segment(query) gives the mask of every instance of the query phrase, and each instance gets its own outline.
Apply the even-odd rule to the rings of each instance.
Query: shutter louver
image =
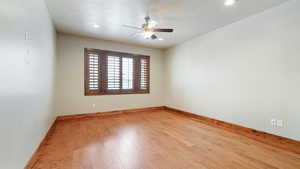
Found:
[[[110,90],[119,90],[120,88],[120,57],[116,56],[107,56],[107,89]]]
[[[141,59],[140,62],[141,69],[139,70],[141,70],[140,79],[140,89],[143,90],[147,90],[149,85],[149,65],[148,67],[149,63],[149,60],[147,59]]]
[[[99,84],[99,59],[98,54],[93,53],[89,53],[88,56],[88,86],[89,90],[95,91],[93,90],[99,90],[100,85]]]

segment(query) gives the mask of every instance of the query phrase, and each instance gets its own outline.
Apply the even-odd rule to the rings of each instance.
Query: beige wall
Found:
[[[167,91],[166,98],[167,105],[173,107],[241,125],[300,140],[300,54],[299,50],[300,34],[300,1],[292,0],[278,7],[270,9],[266,11],[191,40],[170,49],[166,53],[166,87]],[[270,122],[271,118],[284,120],[284,128],[272,128]]]
[[[0,169],[22,169],[38,146],[54,119],[54,114],[52,110],[52,101],[55,64],[55,31],[53,27],[46,7],[44,1],[38,0],[2,0],[0,7],[0,51],[1,55],[0,70],[0,77],[1,81],[0,90],[0,112],[1,116],[0,121]],[[30,37],[29,40],[25,40],[25,31],[29,32]]]
[[[60,114],[67,114],[86,113],[107,111],[125,109],[138,108],[154,106],[162,106],[164,93],[163,87],[163,61],[162,52],[159,50],[140,47],[113,42],[79,37],[79,36],[68,35],[59,33],[57,38],[58,60],[58,79],[56,104],[57,109],[55,110]],[[142,54],[151,56],[150,61],[151,70],[150,73],[150,94],[113,95],[95,96],[84,96],[84,48],[93,48],[106,50],[110,50],[133,53]],[[96,108],[92,108],[92,104],[96,104]]]

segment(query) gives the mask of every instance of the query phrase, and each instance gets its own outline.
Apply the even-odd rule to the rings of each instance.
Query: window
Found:
[[[150,57],[148,56],[125,53],[95,49],[89,49],[85,48],[85,95],[99,95],[122,94],[128,94],[149,93],[150,91],[149,87],[150,81]]]

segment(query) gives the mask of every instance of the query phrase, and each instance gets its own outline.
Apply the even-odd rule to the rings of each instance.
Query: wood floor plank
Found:
[[[31,169],[300,169],[300,155],[277,148],[234,133],[193,120],[187,117],[182,116],[163,110],[154,110],[149,112],[140,112],[112,115],[107,117],[101,116],[90,118],[81,118],[57,121],[53,132],[49,137],[44,147],[38,157],[39,159]]]

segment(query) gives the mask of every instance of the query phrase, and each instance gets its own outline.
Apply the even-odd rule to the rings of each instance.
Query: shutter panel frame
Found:
[[[150,91],[150,57],[148,56],[142,56],[139,58],[140,62],[140,71],[139,69],[140,75],[139,90],[142,92],[149,93]],[[146,88],[144,90],[142,87],[142,71],[145,71],[144,74],[146,82],[145,84]],[[143,70],[142,69],[142,60],[145,60],[146,63],[143,65],[145,66]]]
[[[99,54],[97,52],[89,51],[88,52],[85,48],[85,57],[84,62],[85,68],[84,72],[85,76],[85,84],[84,82],[85,88],[85,94],[88,95],[95,95],[101,91],[101,80],[100,82],[101,76],[101,71],[100,64],[101,62]],[[98,76],[98,89],[96,90],[91,90],[90,85],[91,76],[91,72],[90,67],[91,69],[91,64],[90,55],[93,54],[97,55],[98,59],[98,67],[97,65],[93,65],[96,66],[97,66],[98,70],[91,70],[94,71],[99,71],[96,73]],[[94,68],[96,67],[92,67]],[[94,72],[93,74],[95,74]]]

